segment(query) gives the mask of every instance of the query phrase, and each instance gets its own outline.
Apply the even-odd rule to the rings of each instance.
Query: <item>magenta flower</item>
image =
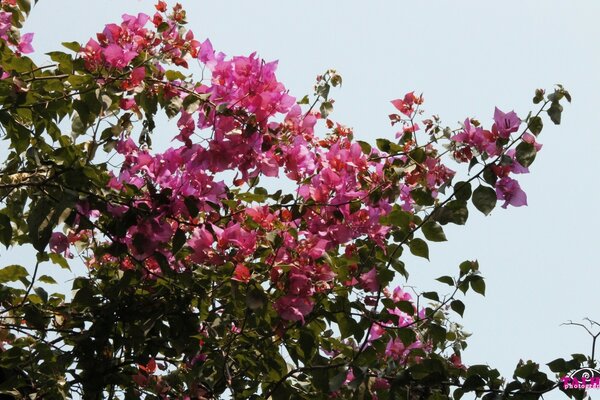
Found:
[[[509,204],[516,207],[527,205],[527,197],[524,191],[520,187],[517,181],[511,178],[507,177],[502,177],[496,184],[496,189],[497,199],[505,201],[501,208],[506,208]]]
[[[274,306],[276,310],[282,319],[293,321],[300,321],[304,324],[304,317],[312,311],[314,304],[309,298],[287,295],[277,300]]]
[[[361,286],[365,291],[370,292],[376,292],[380,287],[379,283],[377,279],[377,272],[374,267],[369,271],[360,275],[359,279]]]
[[[68,251],[69,244],[68,239],[63,233],[58,232],[54,232],[51,236],[49,243],[50,249],[53,253],[64,253]]]
[[[494,119],[495,123],[492,128],[493,131],[498,134],[498,136],[505,139],[509,137],[511,133],[518,131],[520,125],[522,121],[521,120],[514,111],[508,113],[504,113],[496,107],[494,114]]]
[[[27,33],[23,35],[22,36],[17,48],[20,53],[27,54],[32,53],[34,50],[31,44],[31,43],[33,39],[34,33]]]
[[[289,293],[293,295],[302,296],[309,296],[313,294],[313,289],[311,281],[309,277],[302,273],[292,272],[288,279],[288,285]]]
[[[105,48],[103,52],[107,63],[112,67],[119,68],[123,68],[128,65],[137,55],[136,51],[127,50],[116,44],[111,44]]]

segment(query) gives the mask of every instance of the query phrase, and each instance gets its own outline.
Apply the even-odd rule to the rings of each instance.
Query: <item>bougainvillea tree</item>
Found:
[[[468,337],[457,322],[466,307],[455,294],[486,291],[477,261],[466,261],[438,281],[448,285],[448,293],[420,292],[392,284],[408,274],[402,253],[428,258],[428,243],[445,241],[444,224],[465,225],[472,207],[488,215],[497,205],[507,208],[527,205],[527,198],[517,179],[528,171],[542,145],[537,142],[545,116],[558,125],[568,92],[558,85],[552,92],[535,91],[536,110],[526,115],[495,108],[483,122],[468,118],[455,129],[444,127],[438,117],[427,118],[423,110],[424,97],[411,92],[392,101],[388,111],[397,140],[378,139],[374,144],[353,140],[353,130],[329,118],[334,106],[329,91],[342,83],[334,69],[318,76],[313,97],[294,98],[276,76],[277,62],[265,62],[256,55],[230,57],[213,49],[211,42],[187,30],[183,7],[158,1],[152,14],[125,15],[85,43],[65,42],[67,50],[48,53],[53,63],[38,66],[26,55],[32,51],[32,35],[19,30],[32,4],[24,0],[2,0],[0,15],[0,118],[3,163],[0,172],[0,242],[8,248],[30,244],[36,253],[35,265],[4,265],[0,272],[0,392],[7,398],[248,399],[318,399],[325,398],[388,399],[460,398],[466,393],[487,398],[537,398],[558,386],[560,376],[591,361],[579,355],[549,363],[556,376],[548,376],[534,362],[520,363],[509,380],[487,365],[464,366],[460,358]],[[72,281],[72,289],[49,293],[55,270],[84,262],[86,272]],[[153,135],[168,135],[173,141],[166,151],[153,151]],[[163,114],[174,122],[168,131],[154,122]],[[193,62],[202,66],[202,77],[195,77],[187,67]],[[582,392],[566,390],[569,395],[582,398]]]

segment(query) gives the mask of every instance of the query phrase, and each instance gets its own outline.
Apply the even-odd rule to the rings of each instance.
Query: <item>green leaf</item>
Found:
[[[246,304],[248,308],[254,311],[263,307],[267,302],[267,297],[263,289],[256,287],[252,287],[254,288],[249,289],[246,296]]]
[[[521,361],[515,370],[514,374],[517,378],[518,377],[525,379],[529,379],[528,378],[539,370],[539,366],[538,364],[531,361],[527,361],[526,363],[522,363],[522,361]]]
[[[461,277],[471,272],[477,271],[479,268],[478,262],[476,261],[471,261],[467,260],[467,261],[462,262],[459,266]]]
[[[394,303],[397,308],[405,313],[409,315],[413,315],[415,312],[414,306],[412,302],[408,301],[399,301]]]
[[[185,75],[179,71],[171,70],[167,70],[165,73],[165,77],[170,81],[181,80],[185,80]]]
[[[23,267],[19,265],[11,265],[0,269],[0,283],[13,282],[28,277],[28,271]]]
[[[528,124],[530,132],[537,136],[542,131],[543,127],[543,121],[541,117],[537,116],[534,116],[529,119],[529,124]]]
[[[532,164],[536,157],[536,150],[534,145],[528,142],[522,141],[516,148],[516,158],[519,163],[524,167],[528,167]]]
[[[419,238],[415,238],[410,242],[409,247],[410,250],[413,255],[425,258],[429,260],[429,252],[427,243],[423,240]]]
[[[36,287],[35,289],[34,287],[34,291],[40,298],[44,303],[47,303],[48,299],[48,294],[44,289],[40,287]]]
[[[480,376],[476,375],[470,375],[464,382],[462,386],[462,389],[466,392],[473,391],[473,390],[481,388],[485,386],[485,382]]]
[[[7,215],[0,213],[0,243],[4,244],[7,249],[11,243],[13,231],[10,219]]]
[[[436,280],[442,283],[444,283],[450,286],[455,286],[455,282],[453,278],[449,276],[442,276],[436,279]]]
[[[495,184],[498,178],[497,176],[490,167],[493,164],[489,164],[491,165],[486,166],[483,171],[483,177],[485,182],[492,186],[495,186]]]
[[[550,107],[547,111],[547,113],[554,124],[559,125],[561,122],[561,116],[563,109],[563,108],[558,101],[553,101],[555,102],[552,102]]]
[[[372,151],[372,147],[369,143],[362,141],[358,141],[356,142],[360,145],[362,152],[366,154],[366,155],[370,155]]]
[[[454,400],[459,400],[463,397],[465,392],[460,388],[458,388],[454,390],[453,397]]]
[[[389,140],[381,138],[377,139],[376,140],[376,145],[377,147],[380,151],[388,153],[390,151],[391,145],[392,144]]]
[[[434,204],[434,199],[431,193],[431,191],[422,189],[418,188],[420,189],[416,189],[412,190],[410,194],[413,199],[418,205],[425,206],[430,206]]]
[[[432,292],[423,292],[422,295],[425,298],[438,302],[440,301],[438,293],[436,292],[430,291]]]
[[[418,147],[413,150],[409,153],[409,157],[418,163],[423,163],[427,157],[427,156],[425,152],[422,148]]]
[[[309,104],[310,101],[308,95],[305,95],[301,100],[297,101],[297,104],[301,105],[305,105]]]
[[[31,0],[17,0],[17,4],[20,10],[21,9],[25,14],[29,14],[29,13],[31,10]]]
[[[347,371],[344,369],[339,369],[337,374],[331,378],[330,377],[329,385],[329,389],[332,393],[336,391],[342,386],[346,379],[347,375]]]
[[[407,229],[411,220],[411,214],[405,211],[399,209],[395,209],[386,217],[391,225],[404,229]]]
[[[56,280],[50,276],[46,275],[42,275],[37,279],[41,282],[48,284],[57,284]]]
[[[471,185],[469,182],[465,182],[459,181],[454,184],[454,195],[457,200],[462,201],[467,201],[470,199],[472,192]]]
[[[544,100],[544,90],[542,89],[536,89],[535,94],[535,95],[533,98],[533,102],[534,104],[538,104]]]
[[[432,213],[432,218],[437,221],[441,224],[444,225],[448,223],[453,223],[459,225],[464,225],[468,218],[468,210],[466,204],[466,202],[458,200],[454,200],[449,202],[446,206],[439,208]]]
[[[320,111],[322,118],[327,118],[333,111],[333,104],[329,101],[325,101],[323,102],[322,102],[320,107]]]
[[[441,226],[437,222],[429,221],[423,225],[422,228],[423,233],[427,240],[434,242],[440,242],[447,241],[446,237]]]
[[[480,276],[475,276],[473,280],[471,280],[470,284],[472,289],[477,293],[482,294],[480,295],[485,296],[485,291],[486,287],[484,279]]]
[[[186,236],[184,231],[180,229],[177,229],[172,241],[172,253],[175,254],[179,252],[185,243],[186,241]]]
[[[44,198],[42,198],[33,205],[27,218],[28,234],[32,244],[35,249],[41,252],[44,250],[50,239],[53,229],[57,222],[60,215],[64,209]]]
[[[429,333],[434,343],[441,343],[445,342],[447,333],[446,329],[442,326],[435,324],[431,324],[429,327]]]
[[[314,334],[311,330],[307,329],[301,329],[299,339],[299,344],[302,351],[306,360],[311,360],[317,351],[318,347],[316,342],[316,338]]]
[[[78,53],[81,49],[81,44],[77,42],[73,41],[71,42],[62,42],[62,45],[66,48],[73,51]]]
[[[451,309],[456,312],[462,317],[465,309],[465,306],[463,302],[459,300],[453,300],[450,304]]]
[[[473,192],[472,201],[476,208],[484,214],[487,215],[494,209],[497,201],[497,196],[495,192],[492,188],[481,185]]]
[[[568,370],[567,364],[565,360],[561,358],[558,358],[546,364],[550,369],[551,371],[556,373],[563,372],[567,372]]]
[[[68,263],[66,259],[62,255],[55,253],[50,253],[49,256],[50,260],[55,264],[60,266],[61,268],[65,269],[70,270],[69,264]]]

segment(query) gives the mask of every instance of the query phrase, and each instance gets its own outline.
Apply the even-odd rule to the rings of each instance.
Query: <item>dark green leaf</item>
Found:
[[[391,225],[404,229],[407,229],[411,220],[411,214],[405,211],[399,209],[395,209],[386,217]]]
[[[409,155],[411,159],[420,164],[424,162],[427,156],[425,152],[422,148],[418,147],[410,152]]]
[[[438,302],[440,301],[439,296],[437,292],[423,292],[422,295],[425,298]]]
[[[465,306],[463,302],[459,300],[453,300],[450,305],[451,309],[456,312],[462,317],[465,309]]]
[[[429,260],[429,252],[427,243],[423,240],[419,238],[415,238],[410,242],[409,247],[410,250],[413,255],[425,258]]]
[[[44,198],[40,198],[32,207],[27,220],[29,237],[34,248],[40,252],[44,250],[50,239],[54,226],[57,224],[59,217],[66,208],[63,203],[56,204]]]
[[[186,236],[184,231],[180,229],[178,229],[173,237],[172,252],[174,254],[176,254],[182,248],[186,241]]]
[[[445,342],[447,332],[445,328],[439,325],[435,324],[431,324],[429,327],[429,332],[434,343],[441,343]]]
[[[475,279],[471,280],[470,284],[472,288],[475,292],[485,296],[485,291],[486,287],[484,279],[480,276],[476,276]]]
[[[267,297],[264,291],[260,288],[256,287],[252,287],[252,288],[248,290],[246,297],[246,304],[248,308],[252,310],[256,310],[263,307],[267,302]]]
[[[534,104],[538,104],[544,100],[544,90],[542,89],[536,89],[534,99],[533,97],[533,102]]]
[[[390,149],[392,143],[389,140],[381,138],[377,139],[376,140],[376,144],[377,148],[383,152],[389,153]]]
[[[329,389],[332,393],[336,391],[342,386],[346,379],[347,375],[347,371],[344,369],[337,369],[338,373],[331,378],[330,379],[329,385]]]
[[[485,182],[494,187],[498,178],[497,176],[490,167],[491,166],[487,166],[484,170],[483,173],[483,177]]]
[[[468,182],[461,182],[463,181],[455,183],[454,186],[454,194],[456,199],[460,201],[468,201],[470,198],[472,193],[471,184]]]
[[[537,116],[534,116],[530,118],[529,123],[529,129],[533,134],[537,136],[542,131],[543,127],[543,121],[541,117]]]
[[[40,287],[36,287],[34,290],[34,291],[40,298],[44,303],[47,303],[48,299],[48,294],[44,289]]]
[[[7,215],[0,213],[0,243],[4,244],[8,248],[11,243],[13,231],[10,219]]]
[[[517,378],[518,377],[525,379],[529,379],[528,378],[539,370],[539,366],[538,364],[531,361],[527,361],[526,363],[520,363],[515,370],[514,374]]]
[[[360,145],[362,152],[366,154],[366,155],[370,155],[372,151],[372,148],[370,144],[366,142],[362,141],[358,141],[356,142]]]
[[[448,223],[453,223],[459,225],[464,225],[468,218],[468,210],[466,206],[466,202],[457,200],[454,200],[449,202],[446,206],[439,208],[432,213],[432,218],[437,221],[441,224],[444,225]]]
[[[478,262],[476,261],[463,261],[459,266],[461,276],[465,275],[473,271],[477,271],[479,268]]]
[[[472,201],[476,208],[484,214],[487,215],[494,209],[497,201],[497,197],[496,192],[492,188],[481,185],[473,192]]]
[[[455,284],[455,282],[453,278],[449,276],[442,276],[436,279],[436,280],[440,282],[444,283],[450,286],[454,286]]]
[[[553,372],[558,373],[563,372],[568,372],[568,369],[566,361],[562,358],[558,358],[546,364],[550,369]]]
[[[557,101],[553,101],[555,102],[552,102],[550,107],[547,111],[548,114],[550,118],[554,124],[559,125],[561,122],[561,116],[563,109],[562,105]]]
[[[429,190],[419,189],[413,189],[410,194],[413,199],[418,205],[425,206],[430,206],[434,204],[434,199],[430,191]]]
[[[442,242],[447,240],[442,228],[437,222],[429,221],[423,225],[422,228],[423,233],[427,240],[435,242]]]
[[[485,382],[480,376],[476,375],[472,375],[467,378],[463,384],[462,389],[467,392],[470,391],[483,387],[485,384]]]
[[[516,158],[519,163],[524,167],[528,167],[532,164],[536,157],[536,150],[534,145],[530,143],[523,141],[516,147]]]

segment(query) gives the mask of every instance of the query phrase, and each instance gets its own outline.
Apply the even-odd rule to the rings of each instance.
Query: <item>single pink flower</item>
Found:
[[[519,183],[515,180],[511,178],[507,177],[502,177],[496,184],[496,189],[497,199],[505,201],[501,208],[506,208],[509,204],[515,207],[523,206],[527,205],[527,197],[524,191],[520,187]]]
[[[33,39],[34,33],[27,33],[23,35],[22,36],[17,48],[20,53],[27,54],[32,53],[34,50],[31,44]]]
[[[54,253],[67,253],[69,246],[68,237],[62,233],[58,232],[54,232],[51,236],[49,244],[50,246],[50,250]]]
[[[498,134],[502,138],[507,139],[511,133],[518,131],[520,125],[522,121],[521,120],[514,111],[506,113],[503,112],[496,107],[494,114],[494,119],[495,123],[491,129]]]
[[[312,311],[314,304],[310,298],[300,297],[289,295],[287,295],[277,300],[274,306],[276,310],[282,319],[293,321],[300,321],[304,324],[304,317]]]
[[[377,272],[374,267],[369,271],[360,275],[359,280],[361,286],[365,291],[370,292],[376,292],[380,287],[379,283],[377,279]]]

